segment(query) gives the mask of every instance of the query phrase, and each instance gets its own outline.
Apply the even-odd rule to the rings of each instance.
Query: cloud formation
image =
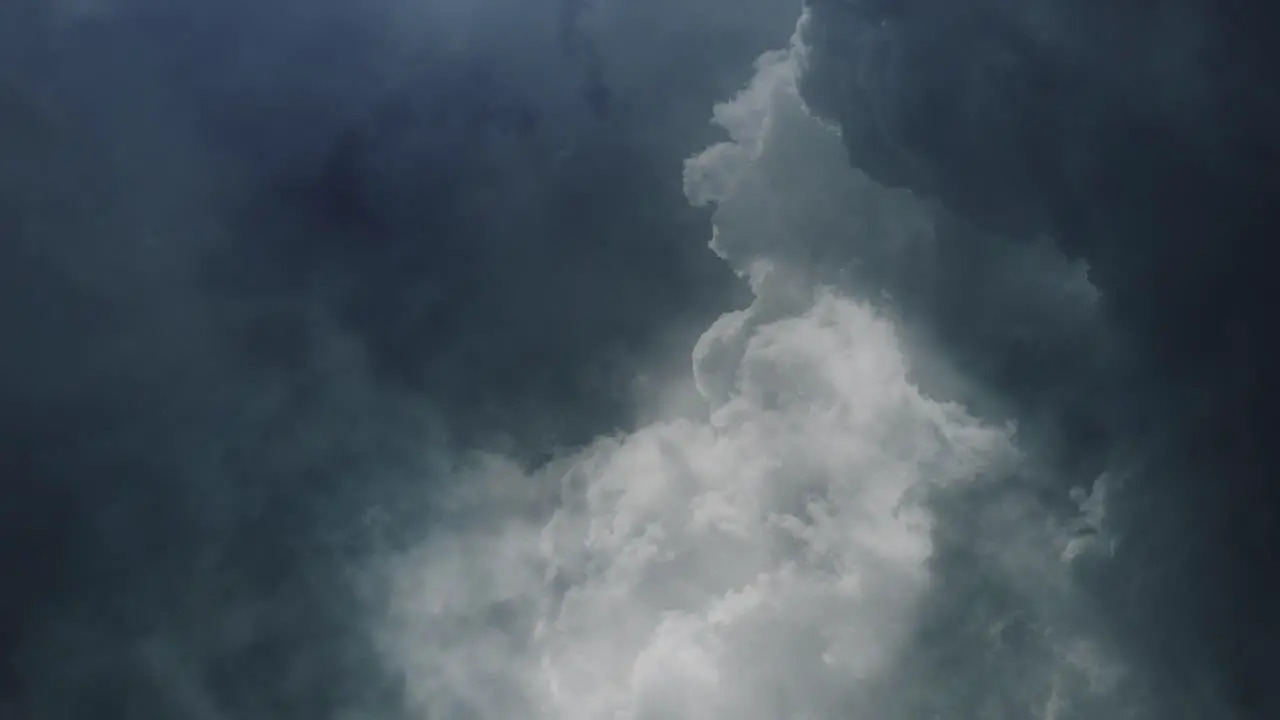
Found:
[[[688,420],[657,424],[615,439],[602,439],[568,461],[573,466],[562,476],[563,504],[543,527],[504,521],[436,539],[405,562],[392,627],[393,643],[426,716],[504,717],[536,709],[545,718],[821,717],[870,705],[863,682],[882,676],[906,639],[929,578],[932,522],[917,498],[930,486],[974,481],[980,473],[1003,473],[1016,456],[1008,428],[984,426],[957,406],[931,401],[911,385],[895,334],[887,320],[849,300],[824,293],[801,315],[762,323],[741,338],[729,337],[723,323],[715,340],[745,342],[730,396],[706,422]],[[515,482],[547,482],[545,476]]]
[[[684,180],[691,201],[715,204],[713,249],[750,282],[756,297],[750,308],[725,315],[703,335],[694,353],[694,375],[710,409],[708,417],[661,422],[597,442],[529,477],[491,460],[461,475],[497,492],[479,506],[483,519],[442,533],[390,564],[391,605],[386,628],[386,648],[426,717],[642,718],[780,718],[960,716],[1122,718],[1133,709],[1124,669],[1075,584],[1073,563],[1106,556],[1114,542],[1105,518],[1106,477],[1053,504],[1054,485],[1019,447],[1013,424],[980,420],[959,404],[922,393],[899,327],[864,283],[825,284],[808,262],[805,234],[821,228],[847,232],[871,255],[929,242],[938,215],[926,205],[839,163],[809,168],[807,148],[840,145],[834,130],[808,115],[795,88],[804,47],[763,55],[750,86],[714,113],[731,138],[688,161]],[[501,511],[503,487],[560,487],[549,518],[530,509]],[[809,172],[843,184],[824,193],[804,193]],[[1025,301],[1059,288],[1034,284]],[[1049,266],[1067,281],[1071,266]]]
[[[787,29],[741,18],[712,53],[683,15],[671,26],[631,4],[672,53],[702,57],[697,69],[636,62],[637,43],[614,21],[603,57],[623,110],[599,119],[583,101],[581,69],[558,45],[556,2],[81,2],[19,2],[0,4],[0,337],[0,472],[6,479],[0,547],[11,590],[0,599],[0,714],[37,717],[398,717],[401,691],[374,663],[351,567],[430,520],[430,495],[457,445],[498,446],[522,457],[580,441],[625,420],[637,366],[655,366],[733,298],[732,274],[699,247],[705,221],[683,201],[677,167],[704,129],[705,106],[750,73],[748,60]]]
[[[940,205],[986,233],[1021,239],[1043,236],[1088,265],[1088,278],[1098,291],[1104,353],[1060,347],[1007,377],[981,369],[983,354],[950,356],[988,378],[1002,396],[1078,438],[1064,448],[1066,461],[1130,467],[1124,491],[1113,496],[1110,511],[1129,539],[1108,571],[1095,578],[1097,595],[1108,598],[1115,629],[1143,660],[1169,717],[1268,717],[1280,711],[1280,698],[1265,674],[1280,638],[1274,576],[1276,454],[1268,438],[1276,424],[1275,353],[1266,291],[1280,214],[1271,199],[1276,193],[1277,106],[1266,90],[1276,51],[1258,30],[1274,23],[1274,8],[1258,2],[1224,3],[1166,0],[1138,9],[1065,2],[845,2],[810,0],[810,68],[804,79],[804,96],[821,116],[839,126],[849,162],[878,180]]]
[[[811,0],[798,45],[749,61],[785,41],[798,9],[791,0],[544,0],[156,3],[134,0],[0,3],[0,341],[0,475],[11,479],[0,517],[9,590],[0,599],[0,715],[44,717],[635,717],[1267,719],[1280,700],[1267,678],[1277,634],[1274,589],[1258,581],[1275,564],[1274,407],[1267,248],[1276,232],[1273,114],[1262,3],[1157,2],[1139,11],[1068,2]]]

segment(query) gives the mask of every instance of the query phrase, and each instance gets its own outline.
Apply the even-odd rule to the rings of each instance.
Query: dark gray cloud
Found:
[[[1265,679],[1277,638],[1274,574],[1275,463],[1267,437],[1274,426],[1275,384],[1264,369],[1273,353],[1266,286],[1278,216],[1270,199],[1276,191],[1276,106],[1265,78],[1271,51],[1261,31],[1270,15],[1261,3],[1161,2],[1125,9],[1074,3],[813,2],[808,41],[814,46],[804,96],[817,111],[840,125],[851,163],[878,180],[932,198],[982,231],[1015,237],[1045,236],[1089,265],[1089,278],[1100,290],[1103,315],[1122,341],[1125,363],[1105,363],[1095,373],[1111,397],[1079,399],[1098,419],[1094,457],[1124,453],[1142,461],[1116,508],[1130,539],[1099,583],[1112,602],[1117,630],[1143,651],[1170,704],[1165,717],[1267,717],[1277,712],[1280,701]],[[1087,376],[1072,364],[1070,347],[1036,361],[1035,382],[1019,383],[1022,373],[982,366],[993,356],[985,351],[973,359],[980,374],[1020,404],[1047,405],[1050,415],[1062,414],[1061,389]],[[961,235],[945,239],[969,257],[971,247]]]
[[[649,41],[697,64],[641,62],[625,42],[585,60],[562,47],[558,3],[154,3],[120,2],[10,3],[0,11],[1,266],[3,543],[8,579],[2,605],[3,713],[17,717],[395,717],[402,709],[400,686],[371,652],[364,593],[352,573],[376,548],[431,523],[431,486],[446,486],[455,448],[492,445],[522,456],[585,439],[632,413],[630,385],[641,367],[658,367],[735,297],[733,276],[705,252],[705,216],[686,206],[674,168],[708,133],[704,109],[750,74],[750,57],[786,36],[786,23],[735,21],[711,54],[681,16],[650,22]],[[609,113],[601,113],[593,84],[611,83]],[[606,16],[599,32],[626,33]]]
[[[17,589],[0,599],[3,715],[52,717],[713,717],[1252,718],[1276,714],[1265,672],[1276,638],[1268,571],[1274,540],[1266,241],[1273,233],[1274,109],[1266,84],[1265,14],[1249,4],[1152,3],[1129,9],[1060,2],[811,2],[799,46],[752,61],[765,48],[785,48],[799,3],[617,0],[153,3],[72,1],[0,8],[0,223],[0,338],[4,560]]]

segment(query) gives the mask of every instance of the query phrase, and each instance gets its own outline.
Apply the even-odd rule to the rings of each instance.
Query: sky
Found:
[[[1245,720],[1280,716],[1280,696],[1269,675],[1280,640],[1276,471],[1268,242],[1280,228],[1278,117],[1264,3],[1158,0],[1129,9],[1060,0],[433,0],[313,1],[20,0],[0,7],[0,543],[7,579],[0,597],[0,718],[503,720],[1148,719]]]

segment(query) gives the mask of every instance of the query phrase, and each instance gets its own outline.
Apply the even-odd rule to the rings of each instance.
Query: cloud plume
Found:
[[[731,139],[688,160],[684,181],[691,201],[715,205],[713,249],[750,282],[756,298],[750,308],[725,315],[703,335],[694,352],[694,372],[708,415],[657,423],[601,440],[528,476],[493,458],[462,471],[462,482],[496,488],[478,522],[442,533],[389,564],[390,604],[384,638],[390,662],[402,670],[424,716],[497,718],[529,713],[548,719],[913,717],[928,712],[950,716],[1129,717],[1125,672],[1073,581],[1073,562],[1105,557],[1111,542],[1105,520],[1106,477],[1052,506],[1053,487],[1019,446],[1013,423],[981,420],[959,404],[923,393],[898,324],[864,283],[826,284],[806,262],[804,232],[833,219],[815,213],[803,177],[779,176],[807,143],[840,143],[834,130],[807,114],[796,88],[804,47],[763,55],[751,84],[714,114]],[[853,232],[869,254],[929,240],[937,215],[930,207],[837,164],[842,196],[863,212]],[[556,488],[549,516],[519,505],[503,513],[502,487]],[[1067,280],[1071,267],[1048,266]],[[987,676],[963,671],[985,663]]]
[[[434,541],[406,561],[396,600],[395,648],[429,717],[467,712],[497,719],[535,706],[547,718],[821,717],[867,705],[859,683],[883,675],[906,639],[929,577],[931,519],[918,500],[929,486],[973,482],[982,473],[1003,473],[1016,456],[1008,428],[985,426],[954,405],[928,400],[908,381],[900,347],[889,322],[850,300],[823,293],[801,315],[764,323],[747,332],[732,392],[707,421],[673,421],[597,442],[567,462],[573,467],[561,476],[563,504],[544,527],[503,522]]]

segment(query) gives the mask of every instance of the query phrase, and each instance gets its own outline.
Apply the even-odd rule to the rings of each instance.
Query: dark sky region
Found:
[[[0,11],[0,719],[695,720],[922,720],[1248,720],[1280,717],[1279,460],[1270,440],[1280,393],[1272,372],[1271,244],[1280,233],[1280,101],[1273,72],[1280,17],[1261,0],[1020,0],[180,0],[16,0]]]

